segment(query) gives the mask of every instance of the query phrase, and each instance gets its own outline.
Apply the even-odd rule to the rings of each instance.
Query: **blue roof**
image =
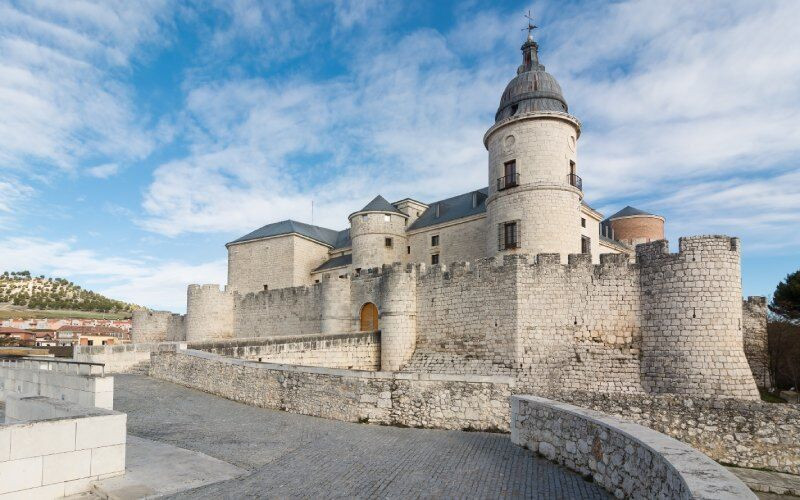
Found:
[[[414,230],[483,213],[486,211],[485,201],[488,196],[488,188],[483,188],[478,190],[473,191],[450,198],[431,203],[427,209],[408,228],[408,230]],[[473,193],[476,194],[476,204],[473,206]],[[438,204],[439,209],[438,218],[436,210]]]
[[[246,235],[226,244],[227,245],[253,240],[282,235],[295,234],[301,235],[318,242],[338,249],[337,244],[345,241],[349,244],[349,230],[339,231],[329,229],[300,222],[291,220],[286,220],[266,225]],[[342,233],[348,234],[342,237]]]
[[[380,195],[378,195],[364,207],[356,213],[363,212],[383,212],[396,213],[406,215],[399,210],[393,205]]]
[[[351,265],[352,263],[352,254],[346,254],[348,255],[343,255],[332,258],[322,264],[312,271],[319,271]]]

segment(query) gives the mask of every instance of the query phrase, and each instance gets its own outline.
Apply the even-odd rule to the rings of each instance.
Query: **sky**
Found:
[[[667,236],[675,252],[680,235],[727,234],[742,238],[743,293],[770,296],[779,280],[800,266],[800,9],[796,0],[655,1],[449,1],[345,0],[92,1],[0,0],[0,270],[19,270],[65,278],[108,296],[159,309],[184,312],[187,283],[226,283],[226,243],[267,223],[289,218],[312,223],[320,225],[344,230],[348,214],[379,194],[391,201],[409,197],[428,202],[487,186],[487,156],[481,137],[492,124],[502,91],[520,63],[526,10],[534,11],[541,61],[560,83],[571,112],[584,124],[577,148],[586,201],[608,216],[628,204],[667,217]]]

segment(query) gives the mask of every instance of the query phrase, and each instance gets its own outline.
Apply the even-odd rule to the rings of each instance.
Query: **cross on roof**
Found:
[[[524,30],[522,31],[527,30],[528,32],[528,39],[532,38],[532,31],[537,28],[539,27],[535,25],[534,25],[530,10],[528,10],[528,12],[524,17],[528,20],[527,27],[521,29]]]

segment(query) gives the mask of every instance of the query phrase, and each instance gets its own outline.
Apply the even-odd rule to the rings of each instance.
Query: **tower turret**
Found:
[[[556,80],[539,61],[538,45],[530,35],[521,48],[523,59],[516,76],[508,84],[502,96],[494,124],[484,136],[484,142],[489,154],[489,196],[487,200],[488,244],[488,255],[512,253],[558,253],[566,263],[568,253],[581,253],[580,204],[582,197],[582,182],[577,173],[577,140],[580,134],[580,122],[568,112],[568,105]]]
[[[380,267],[385,264],[389,265],[395,262],[403,262],[406,254],[407,239],[405,231],[406,223],[409,216],[399,210],[379,195],[363,208],[349,216],[351,227],[350,233],[352,242],[352,265],[354,270]]]

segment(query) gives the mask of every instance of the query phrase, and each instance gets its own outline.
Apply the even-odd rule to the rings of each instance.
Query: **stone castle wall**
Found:
[[[743,303],[742,322],[744,350],[757,386],[767,388],[772,387],[769,369],[769,358],[767,328],[767,302],[765,297],[748,297]]]
[[[253,361],[334,368],[377,371],[381,367],[381,340],[378,332],[364,333],[363,332],[328,335],[312,335],[272,337],[265,338],[192,343],[187,345],[192,349],[200,350],[228,357]]]
[[[219,285],[189,285],[187,293],[187,312],[185,320],[186,330],[186,340],[190,342],[234,337],[233,307],[234,303],[234,292],[220,290]]]
[[[759,398],[742,347],[743,330],[756,322],[742,323],[738,239],[712,236],[681,239],[679,254],[668,254],[665,241],[640,246],[635,264],[624,254],[603,254],[599,265],[592,264],[589,255],[571,255],[565,265],[558,254],[514,255],[446,266],[393,266],[364,270],[354,278],[325,277],[313,286],[264,291],[243,296],[208,288],[206,298],[223,297],[230,302],[232,329],[236,338],[342,333],[358,331],[360,310],[368,301],[378,306],[384,369],[453,374],[515,375],[526,393],[562,389],[620,393],[679,393],[697,396],[714,395],[752,399]],[[191,342],[192,308],[186,322]],[[206,332],[195,340],[215,338]]]
[[[136,343],[147,343],[184,340],[186,335],[185,316],[165,311],[136,310],[132,314],[131,342]]]
[[[350,216],[351,227],[350,232],[352,240],[353,269],[368,269],[396,262],[405,262],[407,256],[406,252],[407,240],[405,229],[406,225],[406,216],[398,214],[369,212]],[[386,246],[385,238],[391,238],[392,242],[391,246]]]

